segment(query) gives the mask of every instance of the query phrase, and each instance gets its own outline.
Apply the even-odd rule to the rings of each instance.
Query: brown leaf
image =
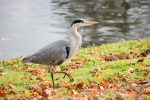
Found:
[[[107,88],[109,84],[109,83],[108,79],[104,79],[104,81],[103,79],[101,83],[104,88]]]
[[[23,95],[26,100],[27,98],[28,100],[29,96],[27,92],[27,90],[25,90]]]
[[[17,93],[15,95],[15,99],[17,100],[21,100],[19,99],[23,96],[21,94]]]
[[[62,94],[58,93],[56,93],[55,96],[55,100],[62,100],[60,99],[62,96]]]
[[[89,61],[93,58],[92,55],[84,55],[84,58],[88,61]]]
[[[0,73],[4,72],[4,69],[0,68]]]
[[[39,86],[38,85],[35,89],[36,92],[41,93],[42,93],[42,88]]]
[[[22,77],[26,79],[30,77],[28,75],[24,75],[24,76]]]
[[[67,87],[63,86],[62,85],[61,90],[65,90],[66,88]]]
[[[137,92],[136,91],[132,91],[128,93],[131,97],[135,97],[137,94]]]
[[[36,92],[33,92],[33,96],[36,97],[40,95]]]
[[[136,55],[140,52],[139,51],[137,48],[135,49],[130,53]]]
[[[99,90],[97,89],[89,89],[89,92],[92,94],[98,94],[99,92]]]
[[[135,62],[131,62],[130,65],[135,65],[137,63]]]
[[[73,95],[73,93],[68,93],[67,95],[72,97]]]
[[[144,58],[141,58],[136,61],[138,62],[143,62],[144,60]]]
[[[38,93],[42,93],[42,88],[41,87],[36,85],[32,85],[31,88],[33,90]]]
[[[138,85],[133,82],[128,82],[128,84],[127,82],[128,86],[136,86]]]
[[[10,81],[8,81],[7,84],[12,84],[12,82]]]
[[[4,86],[0,86],[0,92],[5,90],[5,87]]]
[[[106,68],[103,70],[108,71],[113,70],[110,68]]]
[[[75,87],[76,91],[78,89],[82,89],[82,88],[84,84],[83,82],[79,82]]]
[[[142,67],[146,66],[146,64],[142,62],[143,63],[140,63],[141,68]]]
[[[103,55],[102,58],[106,61],[115,61],[119,59],[119,56],[117,55],[110,54],[106,55]]]
[[[51,80],[45,79],[41,81],[43,82],[42,83],[46,84],[50,84],[51,82]]]
[[[0,86],[0,97],[5,97],[6,95],[10,93],[11,92],[7,92],[6,93],[5,88],[4,86]]]
[[[148,50],[146,50],[140,53],[140,56],[144,57],[148,57],[146,56],[150,55],[150,49]]]
[[[44,73],[44,71],[39,69],[37,69],[27,68],[28,71],[35,75],[43,75]]]
[[[150,82],[146,81],[139,80],[135,83],[139,85],[144,85],[149,83]]]
[[[144,89],[143,92],[145,94],[150,95],[150,87],[148,87]]]
[[[51,95],[54,91],[49,88],[46,89],[45,88],[43,92],[46,97],[50,97]]]
[[[13,89],[16,89],[15,85],[14,87],[10,82],[8,85],[8,86]]]
[[[125,58],[126,59],[132,59],[134,57],[132,56],[134,55],[129,54],[125,55],[124,59]]]
[[[0,91],[0,97],[4,97],[8,94],[10,93],[8,92],[4,92]]]

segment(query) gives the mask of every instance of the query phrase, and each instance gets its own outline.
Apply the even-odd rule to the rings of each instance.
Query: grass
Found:
[[[150,49],[150,39],[146,39],[142,40],[134,40],[126,41],[118,43],[106,44],[99,46],[94,46],[87,48],[81,49],[77,56],[73,60],[68,63],[61,65],[62,70],[64,70],[72,75],[75,81],[74,83],[69,82],[67,78],[61,79],[63,76],[59,74],[55,75],[56,83],[61,88],[56,89],[56,93],[52,96],[63,99],[65,98],[69,99],[86,98],[111,99],[116,98],[134,99],[141,98],[146,100],[150,99],[150,91],[148,87],[144,88],[136,89],[138,88],[134,86],[130,86],[131,90],[129,91],[125,90],[129,87],[130,82],[131,82],[137,85],[148,85],[141,82],[150,82],[150,57],[149,51],[147,52],[145,51]],[[25,99],[30,98],[35,98],[39,96],[43,96],[44,92],[43,92],[45,88],[48,88],[51,81],[45,82],[45,80],[49,80],[50,76],[48,72],[48,67],[43,65],[39,65],[31,64],[25,65],[21,63],[22,57],[18,57],[13,59],[0,62],[0,99],[25,98]],[[38,86],[42,89],[42,93],[32,87],[35,85]],[[91,91],[95,91],[100,91],[93,96]],[[115,85],[119,85],[114,87],[114,89],[110,88]],[[102,92],[101,87],[104,87]],[[144,51],[145,55],[141,53]],[[92,88],[91,84],[94,84]],[[35,91],[37,94],[35,97]],[[100,87],[101,88],[97,88],[97,86]],[[133,97],[133,93],[135,93],[134,95]]]

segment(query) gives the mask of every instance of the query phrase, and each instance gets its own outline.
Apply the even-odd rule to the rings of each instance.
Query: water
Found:
[[[150,37],[150,0],[62,0],[64,1],[58,0],[0,0],[0,60],[15,57],[22,55],[24,56],[30,54],[31,54],[47,44],[64,38],[68,35],[69,31],[70,25],[74,19],[81,18],[88,20],[96,21],[100,22],[100,24],[93,26],[83,28],[79,29],[82,34],[83,38],[83,47],[89,46],[93,44],[93,43],[98,44],[110,43],[132,39],[138,39],[148,37]]]

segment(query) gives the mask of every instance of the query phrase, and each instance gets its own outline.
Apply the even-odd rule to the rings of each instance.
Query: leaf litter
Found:
[[[98,68],[91,69],[88,74],[92,76],[90,77],[103,77],[100,81],[92,80],[85,81],[81,80],[79,81],[75,81],[72,83],[65,80],[57,80],[56,83],[59,84],[59,88],[58,88],[54,90],[50,84],[52,84],[51,80],[49,79],[50,77],[46,78],[49,74],[47,66],[35,65],[32,64],[24,65],[20,63],[22,58],[18,58],[13,60],[7,61],[1,61],[1,66],[4,66],[0,72],[2,73],[8,70],[4,68],[8,65],[9,69],[24,72],[26,73],[21,76],[24,79],[28,79],[28,82],[30,79],[31,83],[26,85],[25,84],[24,90],[18,92],[16,91],[18,87],[13,81],[9,81],[8,80],[6,84],[0,84],[0,98],[3,98],[8,100],[14,98],[20,99],[43,100],[49,100],[54,99],[59,100],[63,98],[77,100],[75,99],[85,100],[89,100],[110,99],[117,99],[142,100],[146,97],[150,95],[150,69],[148,68],[150,63],[149,62],[145,62],[145,59],[149,59],[150,51],[150,49],[143,50],[141,51],[138,49],[133,49],[135,50],[131,50],[131,52],[127,53],[109,53],[105,54],[97,53],[95,56],[95,53],[90,51],[86,53],[88,54],[86,55],[78,55],[78,57],[72,60],[72,63],[71,63],[66,67],[62,69],[56,69],[58,70],[65,71],[73,75],[75,70],[82,68],[88,63],[96,60],[98,62],[103,62],[102,64],[100,63],[96,63],[101,66],[107,64],[105,63],[124,60],[137,59],[132,62],[132,61],[128,64],[129,68],[121,73],[122,72],[117,73],[112,77],[106,77],[104,72],[103,74],[102,70],[107,72],[113,70],[113,68],[111,67],[98,69]],[[133,78],[135,74],[139,74],[142,73],[142,78],[140,78],[136,77],[135,80],[132,80],[132,76]],[[135,68],[129,66],[139,66]],[[1,75],[0,77],[5,77],[5,75]],[[30,77],[34,76],[35,80]],[[96,46],[96,50],[100,50],[97,48]],[[95,64],[91,64],[94,66],[95,68]],[[143,68],[138,68],[138,67],[142,67]],[[37,67],[32,67],[35,66]],[[11,91],[13,90],[14,92]]]

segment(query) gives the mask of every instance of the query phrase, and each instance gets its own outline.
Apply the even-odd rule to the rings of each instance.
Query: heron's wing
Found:
[[[62,41],[57,41],[53,43],[48,45],[40,50],[36,53],[28,57],[24,58],[23,62],[30,62],[39,64],[54,65],[58,65],[64,62],[67,58],[69,54],[70,50],[70,45],[68,41],[66,41],[60,40]]]

